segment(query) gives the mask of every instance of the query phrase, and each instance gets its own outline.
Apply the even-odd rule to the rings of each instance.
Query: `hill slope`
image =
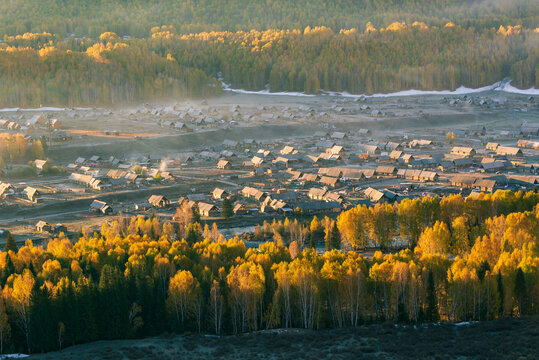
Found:
[[[322,25],[337,29],[355,27],[362,31],[369,20],[376,26],[386,26],[395,21],[423,21],[433,25],[441,25],[448,21],[467,27],[484,28],[497,27],[501,24],[533,27],[539,24],[536,3],[532,0],[433,0],[271,0],[262,1],[240,0],[128,0],[0,0],[0,34],[16,35],[26,32],[50,32],[63,36],[68,33],[95,37],[106,31],[113,31],[119,34],[140,37],[147,36],[153,26],[172,25],[182,33],[213,30],[288,29]]]

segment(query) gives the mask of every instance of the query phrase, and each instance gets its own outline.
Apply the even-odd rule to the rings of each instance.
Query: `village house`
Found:
[[[496,185],[496,181],[495,180],[483,179],[476,179],[473,185],[474,187],[479,189],[480,191],[489,192],[493,192]]]
[[[430,140],[418,139],[414,139],[409,143],[409,147],[412,148],[416,148],[429,147],[433,145],[432,141]]]
[[[108,214],[112,214],[113,210],[107,203],[99,200],[94,200],[91,204],[89,209],[91,213],[98,214],[104,214],[102,215]]]
[[[317,174],[313,174],[305,173],[301,178],[302,181],[307,182],[317,182],[318,180],[318,176]]]
[[[518,139],[517,145],[518,147],[523,148],[539,150],[539,141],[534,141],[522,139],[520,139],[519,141]]]
[[[342,195],[334,192],[328,192],[324,195],[323,199],[324,201],[331,202],[337,202],[342,204],[344,201],[344,199]]]
[[[260,149],[257,152],[257,156],[265,158],[268,157],[272,156],[272,152],[270,150]]]
[[[352,168],[342,167],[344,168],[340,168],[341,172],[341,176],[343,180],[352,181],[360,181],[365,179],[365,171],[369,169]]]
[[[53,129],[60,129],[62,126],[61,122],[57,119],[52,119],[50,123],[50,127]]]
[[[42,220],[40,220],[36,225],[36,231],[41,232],[47,232],[47,233],[51,232],[52,227],[51,226],[51,225],[46,222]]]
[[[160,195],[151,195],[149,199],[148,198],[148,203],[155,207],[168,207],[170,204],[170,200],[165,197],[166,196]]]
[[[470,158],[457,158],[452,161],[454,165],[455,168],[460,168],[469,167],[473,165],[473,160]]]
[[[499,145],[499,143],[492,142],[488,142],[486,145],[486,150],[495,151],[496,151]]]
[[[515,147],[498,146],[496,150],[496,155],[507,156],[522,157],[523,155],[521,148]]]
[[[43,160],[37,159],[35,161],[34,159],[34,164],[37,170],[43,171],[49,167],[49,164],[47,160]]]
[[[397,198],[397,194],[388,190],[384,189],[382,191],[369,187],[364,192],[365,196],[369,198],[371,202],[376,203],[392,202],[396,200]]]
[[[298,180],[302,177],[303,173],[301,171],[297,171],[289,169],[287,172],[291,177],[290,176],[289,180]]]
[[[233,151],[229,150],[222,150],[220,154],[223,158],[228,159],[236,159],[237,157],[237,156]]]
[[[39,191],[35,188],[28,186],[23,191],[23,192],[29,200],[35,203],[38,201],[38,196],[40,195]]]
[[[4,183],[0,182],[0,196],[3,197],[7,197],[12,196],[15,192],[15,190],[11,183]]]
[[[393,166],[378,166],[375,173],[378,175],[387,176],[396,176],[397,174],[397,168]]]
[[[215,188],[212,193],[212,197],[215,199],[221,199],[228,198],[230,194],[225,190],[220,188]]]
[[[316,142],[315,146],[319,149],[327,149],[331,148],[336,145],[335,142],[327,140],[322,140],[317,142]]]
[[[401,159],[404,164],[408,164],[412,163],[415,159],[413,155],[411,154],[404,154],[401,158]]]
[[[451,178],[451,185],[454,186],[464,188],[473,188],[475,180],[477,179],[476,177],[463,175],[458,175]]]
[[[337,186],[339,179],[335,177],[327,176],[322,176],[319,182],[327,186],[333,187]]]
[[[245,197],[255,199],[256,201],[263,202],[267,195],[268,194],[255,188],[246,186],[241,190],[241,194]]]
[[[279,151],[281,155],[287,155],[296,154],[299,152],[292,146],[288,146],[288,145]]]
[[[336,155],[344,155],[345,153],[343,146],[335,145],[333,147],[329,148],[326,149],[326,153]]]
[[[331,201],[330,202],[324,201],[304,201],[299,203],[295,204],[294,210],[298,211],[305,214],[311,214],[327,212],[339,212],[343,209],[339,202]]]
[[[325,175],[330,177],[339,178],[342,176],[343,172],[342,168],[336,167],[331,167],[327,168],[320,168],[318,172],[319,172],[320,175]]]
[[[232,167],[231,163],[227,160],[219,160],[217,164],[217,168],[220,169],[225,169],[227,170],[232,168]]]
[[[484,172],[490,173],[494,173],[500,171],[505,170],[509,167],[511,163],[509,162],[502,161],[496,160],[497,161],[482,162],[481,166],[482,166]],[[509,163],[509,166],[506,164]]]
[[[390,141],[385,145],[385,149],[388,151],[391,151],[398,150],[402,149],[402,145],[401,144],[396,142],[392,142]]]
[[[324,197],[327,192],[327,190],[320,188],[311,188],[308,193],[308,197],[313,200],[324,200]]]
[[[469,157],[467,156],[472,156],[476,155],[476,150],[470,147],[463,147],[457,146],[452,148],[451,153],[452,154]]]
[[[325,153],[321,153],[318,157],[318,160],[330,161],[334,161],[341,160],[341,155],[324,152]]]
[[[398,160],[401,156],[403,153],[403,151],[398,150],[394,150],[389,154],[389,158],[393,160]]]
[[[263,165],[264,163],[264,159],[260,157],[256,156],[255,156],[251,159],[251,163],[252,163],[254,167],[259,167]]]
[[[286,168],[288,168],[289,164],[289,159],[284,157],[278,156],[274,161],[273,159],[272,164]]]
[[[125,178],[125,177],[128,173],[127,171],[119,169],[112,169],[108,171],[106,176],[112,179],[118,179]]]
[[[439,177],[439,176],[436,172],[432,171],[421,170],[419,177],[419,180],[423,182],[432,181],[437,181]]]
[[[248,213],[248,212],[244,205],[240,203],[238,203],[234,205],[233,209],[233,213],[236,215],[247,215]]]
[[[209,217],[215,217],[219,216],[219,211],[215,205],[203,202],[199,202],[198,205],[199,212],[200,216]]]
[[[381,152],[380,148],[376,145],[363,145],[363,148],[366,153],[370,155],[374,155],[382,153]]]
[[[331,138],[336,139],[342,140],[346,138],[347,137],[346,133],[340,132],[334,132],[331,134]]]

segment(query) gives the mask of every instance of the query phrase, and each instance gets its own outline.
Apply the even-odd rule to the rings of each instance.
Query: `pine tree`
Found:
[[[195,204],[192,208],[192,223],[200,223],[200,216],[198,204]]]
[[[227,198],[226,198],[222,201],[221,208],[221,216],[227,219],[233,216],[233,211],[231,201]]]
[[[438,310],[438,306],[437,302],[435,285],[432,270],[429,270],[428,274],[427,283],[427,301],[426,320],[430,322],[437,321],[439,317]]]
[[[194,224],[190,224],[187,228],[186,235],[185,241],[186,240],[189,245],[191,245],[201,240],[201,237],[198,230],[197,225],[193,223]]]
[[[482,282],[485,276],[487,271],[490,271],[490,266],[489,264],[485,259],[480,265],[476,271],[478,277],[481,282]]]
[[[497,278],[497,285],[499,297],[499,308],[498,312],[500,317],[503,317],[504,313],[505,303],[504,305],[505,300],[505,296],[504,292],[503,281],[502,276],[500,271],[498,271]]]
[[[6,238],[6,243],[4,249],[6,252],[11,250],[12,251],[16,253],[17,253],[18,249],[14,236],[10,233],[9,232]]]
[[[310,242],[309,244],[310,248],[315,249],[316,247],[316,242],[315,231],[311,231],[310,234]]]
[[[332,248],[331,249],[332,243],[332,225],[331,227],[330,225],[326,227],[326,231],[324,240],[325,242],[325,247],[326,251],[330,251]]]
[[[517,299],[519,310],[520,316],[525,315],[527,312],[526,304],[527,292],[526,280],[525,279],[524,274],[521,268],[518,268],[516,275],[514,292]]]
[[[12,275],[15,271],[14,265],[12,261],[11,257],[8,252],[6,255],[6,263],[4,268],[2,272],[1,284],[2,288],[5,284],[9,276]]]
[[[331,233],[331,248],[334,249],[340,249],[341,245],[341,239],[339,231],[337,225],[336,221],[334,221]]]

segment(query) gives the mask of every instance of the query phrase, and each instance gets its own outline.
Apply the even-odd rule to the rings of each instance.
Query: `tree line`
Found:
[[[30,142],[21,134],[0,133],[0,169],[4,168],[5,164],[19,162],[27,160],[43,159],[45,150],[41,140],[35,140]]]
[[[29,240],[19,250],[11,235],[0,255],[0,286],[0,350],[34,352],[50,351],[75,344],[102,339],[134,338],[170,332],[196,332],[227,334],[273,328],[299,327],[309,329],[345,327],[386,320],[405,323],[482,320],[538,314],[539,250],[538,246],[539,210],[537,193],[499,191],[474,198],[428,197],[394,206],[383,205],[388,217],[390,207],[396,220],[386,235],[368,235],[370,241],[379,241],[379,236],[399,237],[391,231],[398,228],[409,247],[398,252],[377,251],[371,256],[363,256],[357,251],[337,250],[365,246],[353,243],[362,237],[364,222],[356,214],[365,210],[360,207],[343,212],[337,220],[289,221],[264,225],[274,233],[274,239],[249,249],[239,237],[224,239],[215,225],[202,228],[188,207],[178,209],[173,222],[162,223],[155,217],[120,217],[115,221],[103,224],[99,232],[87,232],[83,228],[72,242],[62,234],[42,246],[35,246]],[[312,249],[323,238],[332,245],[322,255]],[[300,240],[309,238],[315,233],[313,242]],[[381,222],[370,220],[376,228]]]
[[[539,87],[538,56],[537,42],[539,31],[517,26],[478,29],[447,23],[440,27],[416,21],[411,23],[397,22],[378,29],[369,22],[364,31],[353,28],[337,32],[325,26],[307,27],[303,30],[266,30],[201,32],[185,34],[170,26],[152,27],[149,37],[125,39],[112,32],[105,32],[97,38],[62,38],[47,32],[8,36],[0,44],[0,105],[5,106],[38,106],[42,104],[67,106],[84,105],[104,105],[155,99],[176,99],[182,97],[205,97],[219,94],[222,87],[221,80],[233,87],[251,90],[290,91],[316,94],[322,91],[345,91],[356,94],[399,91],[410,89],[454,89],[462,85],[474,88],[490,85],[506,77],[512,77],[514,86],[521,88]]]
[[[128,2],[115,0],[73,0],[68,2],[61,0],[42,1],[38,0],[0,0],[0,34],[14,35],[26,32],[48,32],[58,34],[63,37],[71,33],[81,36],[95,37],[106,31],[113,31],[121,35],[140,37],[146,36],[150,28],[170,23],[183,33],[207,31],[224,31],[304,28],[308,26],[322,25],[336,29],[356,27],[362,30],[368,20],[379,26],[385,26],[396,21],[423,21],[439,26],[450,20],[460,25],[481,28],[497,26],[504,23],[536,26],[538,22],[535,2],[531,0],[475,2],[463,0],[336,0],[329,2],[321,0],[269,0],[262,3],[245,0],[224,1],[212,0],[191,1],[185,0],[133,0]]]

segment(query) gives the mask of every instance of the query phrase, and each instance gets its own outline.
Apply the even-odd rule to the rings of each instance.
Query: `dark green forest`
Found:
[[[337,31],[324,27],[307,27],[302,30],[228,31],[182,34],[172,26],[153,27],[145,39],[123,38],[112,32],[105,32],[95,39],[71,37],[64,39],[52,33],[29,33],[5,37],[0,47],[0,106],[36,106],[40,104],[69,106],[82,105],[106,105],[155,99],[189,97],[205,97],[219,94],[222,88],[219,78],[237,88],[260,90],[269,85],[271,91],[296,91],[315,94],[321,90],[344,91],[357,94],[396,91],[410,89],[454,89],[462,85],[474,88],[490,85],[507,77],[513,78],[513,85],[520,88],[539,87],[538,48],[539,33],[537,29],[527,29],[520,26],[508,26],[479,30],[448,23],[441,27],[431,26],[421,22],[395,22],[384,28],[377,28],[369,22],[363,33],[355,28]]]
[[[0,34],[4,36],[0,46],[0,106],[77,105],[105,105],[166,98],[205,97],[219,94],[222,88],[221,79],[234,87],[252,90],[291,91],[315,94],[321,90],[344,91],[357,94],[396,91],[410,89],[454,89],[462,85],[473,88],[489,85],[509,76],[518,88],[539,87],[538,57],[539,15],[534,1],[411,0],[263,1],[234,0],[226,1],[204,0],[200,1],[144,0],[123,1],[113,0],[68,1],[64,0],[0,0]]]
[[[48,32],[64,36],[69,33],[95,38],[104,32],[111,31],[140,38],[146,36],[152,27],[168,24],[173,26],[181,33],[209,31],[223,31],[281,29],[303,29],[308,26],[325,26],[334,29],[356,28],[362,32],[369,20],[377,27],[386,26],[396,21],[421,21],[440,27],[450,20],[458,25],[480,29],[496,27],[503,24],[536,27],[538,23],[537,4],[532,0],[334,0],[267,0],[263,1],[241,0],[74,0],[0,0],[0,34],[15,35],[27,32]]]

